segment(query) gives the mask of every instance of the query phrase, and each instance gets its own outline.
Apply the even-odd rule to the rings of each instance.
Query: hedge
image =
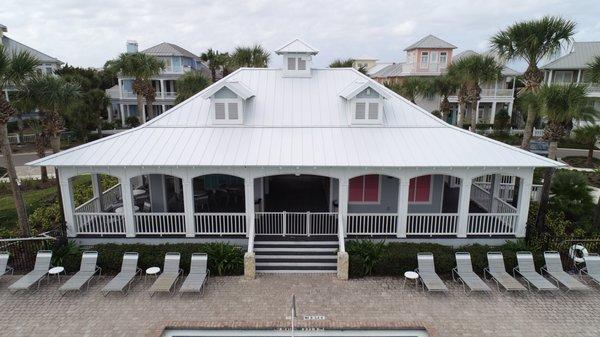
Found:
[[[124,252],[139,252],[138,267],[144,269],[155,266],[163,267],[165,252],[179,252],[181,256],[180,266],[186,274],[188,272],[192,253],[208,253],[208,266],[213,276],[243,275],[243,260],[244,252],[241,247],[223,243],[183,244],[164,244],[158,245],[136,244],[101,244],[85,248],[85,250],[95,250],[99,252],[98,264],[102,269],[102,273],[111,275],[119,272]],[[60,259],[60,263],[68,273],[76,272],[79,268],[83,249],[79,247],[75,248],[71,247],[66,253],[64,247],[55,249],[55,259]]]
[[[350,241],[346,245],[349,256],[349,271],[350,277],[361,277],[369,275],[376,276],[401,276],[406,271],[417,269],[417,252],[430,252],[434,255],[436,270],[440,275],[450,276],[452,269],[456,266],[454,253],[460,251],[468,251],[471,255],[473,267],[476,272],[482,272],[487,265],[487,251],[499,251],[503,253],[507,269],[510,273],[516,265],[516,252],[530,250],[522,241],[508,242],[501,246],[471,245],[454,248],[449,246],[429,243],[410,243],[384,242],[374,243],[370,241]],[[535,267],[540,268],[543,264],[543,257],[541,253],[534,253]],[[376,245],[380,245],[380,252],[376,253]]]

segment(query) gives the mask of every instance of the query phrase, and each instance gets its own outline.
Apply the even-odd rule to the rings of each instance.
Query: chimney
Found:
[[[5,25],[1,24],[0,25],[0,45],[2,45],[2,41],[3,33],[6,32],[7,32],[7,27]]]
[[[128,40],[126,44],[126,49],[127,53],[137,53],[138,51],[138,45],[137,41],[133,40]]]

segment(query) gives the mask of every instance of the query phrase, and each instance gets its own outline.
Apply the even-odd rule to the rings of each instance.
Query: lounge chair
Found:
[[[490,292],[491,288],[473,271],[472,266],[470,253],[466,252],[455,252],[456,263],[456,267],[452,271],[452,275],[455,282],[457,279],[463,284],[463,289],[466,293],[466,287],[468,287],[470,292],[476,291],[481,292]]]
[[[420,280],[423,288],[427,288],[428,291],[439,291],[443,292],[448,291],[447,287],[437,274],[435,270],[434,257],[432,253],[418,253],[417,255],[418,267],[416,271],[419,275]]]
[[[8,265],[9,255],[10,257],[9,252],[0,252],[0,277],[4,275],[10,271],[11,275],[14,273],[14,269]]]
[[[541,275],[535,271],[533,256],[531,252],[526,252],[522,251],[516,253],[518,266],[513,269],[513,275],[516,277],[517,272],[525,280],[527,285],[530,290],[533,285],[538,291],[554,291],[559,289],[548,280]]]
[[[85,284],[88,290],[90,282],[96,274],[101,274],[101,268],[97,266],[98,252],[94,251],[85,251],[82,255],[80,270],[59,288],[59,290],[63,295],[70,291],[80,291]]]
[[[210,270],[207,269],[207,255],[202,253],[194,253],[191,257],[190,271],[188,275],[184,281],[179,291],[183,293],[186,292],[195,292],[199,293],[204,291],[204,285],[206,282],[207,278],[210,274]]]
[[[590,254],[584,258],[586,266],[580,270],[580,276],[586,275],[599,285],[600,285],[600,255],[596,254]]]
[[[34,268],[31,272],[25,275],[18,280],[9,287],[10,292],[15,292],[21,290],[27,290],[33,285],[37,283],[38,290],[41,282],[44,278],[48,276],[48,272],[51,265],[52,251],[47,250],[37,251],[37,254]]]
[[[502,252],[488,252],[487,255],[488,263],[488,267],[484,269],[484,279],[486,276],[486,272],[489,277],[496,282],[497,288],[499,292],[501,286],[507,291],[523,291],[527,290],[527,288],[507,272],[506,269]]]
[[[110,292],[120,292],[124,293],[126,287],[129,291],[132,282],[137,275],[141,274],[142,270],[136,266],[139,258],[139,254],[135,252],[125,252],[123,258],[122,267],[120,273],[115,276],[101,291],[106,297]]]
[[[157,292],[174,292],[174,286],[179,278],[182,274],[182,269],[179,268],[180,262],[180,253],[172,252],[168,252],[165,256],[164,266],[163,271],[150,288],[149,290],[151,297]]]
[[[541,272],[547,274],[556,281],[558,288],[561,284],[569,291],[579,291],[590,290],[588,287],[578,280],[573,276],[564,271],[562,264],[561,259],[559,252],[553,251],[544,251],[544,257],[546,264],[545,266],[541,268]]]

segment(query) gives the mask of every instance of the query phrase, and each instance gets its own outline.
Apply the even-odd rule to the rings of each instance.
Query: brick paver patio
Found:
[[[105,277],[91,286],[89,292],[61,297],[55,279],[48,285],[44,284],[38,292],[10,294],[6,287],[18,278],[11,275],[0,280],[0,336],[159,336],[166,326],[261,328],[287,327],[290,323],[285,320],[290,304],[292,292],[296,294],[300,326],[330,328],[374,327],[426,327],[432,336],[600,336],[600,287],[584,294],[562,292],[554,294],[510,294],[494,292],[490,295],[465,295],[460,287],[453,285],[449,294],[426,294],[409,287],[403,291],[400,278],[370,278],[346,281],[340,281],[331,276],[315,275],[263,275],[250,282],[240,277],[212,278],[203,296],[172,296],[158,294],[151,298],[145,290],[151,285],[139,280],[128,296],[116,294],[103,297],[98,290],[109,280]],[[303,315],[321,315],[327,318],[322,321],[302,321]]]

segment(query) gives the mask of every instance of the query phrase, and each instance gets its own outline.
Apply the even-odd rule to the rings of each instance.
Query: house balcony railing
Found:
[[[408,214],[407,225],[407,235],[425,235],[434,236],[455,235],[457,234],[458,220],[458,213],[417,213],[415,214]]]
[[[156,100],[157,99],[174,99],[178,93],[174,92],[165,92],[157,91],[155,95]],[[138,97],[137,96],[134,92],[130,91],[122,91],[122,95],[123,99],[135,99]]]
[[[395,235],[397,232],[398,213],[349,213],[347,217],[346,235]]]

